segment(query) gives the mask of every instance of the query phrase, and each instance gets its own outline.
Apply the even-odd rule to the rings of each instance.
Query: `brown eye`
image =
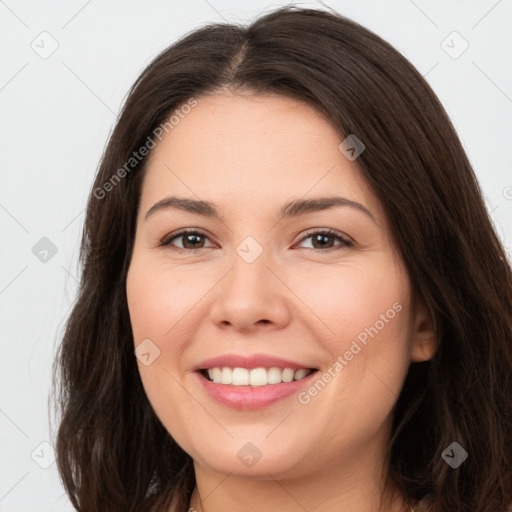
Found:
[[[192,251],[196,249],[201,249],[205,248],[204,243],[207,238],[205,234],[199,231],[191,230],[185,230],[178,233],[174,234],[170,237],[163,240],[160,244],[160,246],[163,246],[180,251]],[[181,240],[182,247],[176,246],[171,243],[175,240]]]
[[[321,231],[317,230],[318,231],[311,232],[306,236],[302,238],[301,242],[308,239],[312,239],[312,248],[305,247],[306,250],[319,250],[319,251],[353,246],[353,243],[348,240],[339,233],[332,230],[325,230]],[[341,243],[334,244],[337,239]]]

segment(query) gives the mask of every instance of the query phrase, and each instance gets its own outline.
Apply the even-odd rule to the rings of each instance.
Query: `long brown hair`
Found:
[[[70,500],[78,511],[186,511],[195,481],[192,460],[174,441],[154,413],[143,390],[136,362],[125,288],[135,231],[135,221],[147,157],[126,166],[132,155],[181,106],[201,95],[225,89],[284,95],[312,105],[337,127],[342,138],[354,133],[367,147],[357,160],[363,175],[384,206],[396,246],[406,265],[415,295],[429,307],[435,322],[440,347],[431,361],[411,365],[396,407],[389,457],[392,477],[411,502],[431,506],[431,511],[504,512],[512,503],[512,275],[510,264],[490,221],[475,175],[447,114],[429,85],[401,54],[375,34],[334,12],[285,6],[264,15],[248,26],[212,23],[185,36],[155,58],[133,85],[103,156],[89,199],[81,245],[81,279],[77,298],[68,321],[54,368],[57,403],[61,417],[56,438],[57,465]],[[441,455],[455,441],[468,453],[468,458],[454,470]]]

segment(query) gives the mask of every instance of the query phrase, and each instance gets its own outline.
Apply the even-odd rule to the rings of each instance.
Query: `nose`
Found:
[[[243,253],[234,255],[231,268],[214,289],[214,296],[210,314],[211,321],[218,327],[225,329],[229,327],[241,333],[247,333],[262,328],[273,330],[285,328],[289,324],[291,316],[290,305],[290,299],[293,295],[283,282],[287,282],[284,276],[280,276],[272,259],[263,251],[255,260],[245,259]]]

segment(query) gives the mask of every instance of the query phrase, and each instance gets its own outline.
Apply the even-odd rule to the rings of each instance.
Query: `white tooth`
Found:
[[[221,377],[220,382],[223,384],[232,384],[233,380],[233,373],[231,369],[227,367],[223,367],[221,373]]]
[[[214,367],[212,370],[212,379],[214,383],[221,383],[221,369],[218,367]]]
[[[285,368],[282,372],[282,381],[285,382],[289,382],[293,381],[294,375],[294,370],[290,368]]]
[[[237,367],[233,369],[232,374],[232,384],[235,385],[249,385],[249,371],[246,369]]]
[[[267,385],[267,369],[260,367],[262,368],[257,368],[250,370],[249,375],[249,384],[252,386],[260,386]]]
[[[310,374],[312,370],[308,369],[303,369],[295,370],[291,368],[282,369],[277,367],[272,367],[268,369],[260,367],[250,370],[243,368],[215,367],[207,370],[210,378],[213,382],[218,384],[237,385],[245,386],[249,385],[254,386],[260,386],[276,384],[283,382],[291,382],[294,380],[299,380]]]
[[[273,367],[268,370],[267,381],[268,384],[277,384],[281,383],[281,369],[276,367]]]
[[[294,380],[299,380],[303,378],[309,374],[310,372],[310,370],[306,369],[298,369],[300,370],[296,370],[294,376]]]

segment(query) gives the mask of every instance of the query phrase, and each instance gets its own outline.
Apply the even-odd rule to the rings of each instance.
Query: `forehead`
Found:
[[[343,139],[341,133],[314,108],[302,102],[278,95],[245,95],[218,94],[197,98],[197,104],[170,129],[152,151],[142,189],[142,210],[169,193],[211,200],[219,204],[260,210],[271,199],[279,205],[291,197],[326,195],[341,195],[364,202],[379,216],[379,202],[369,189],[356,162],[347,159],[338,148]]]

